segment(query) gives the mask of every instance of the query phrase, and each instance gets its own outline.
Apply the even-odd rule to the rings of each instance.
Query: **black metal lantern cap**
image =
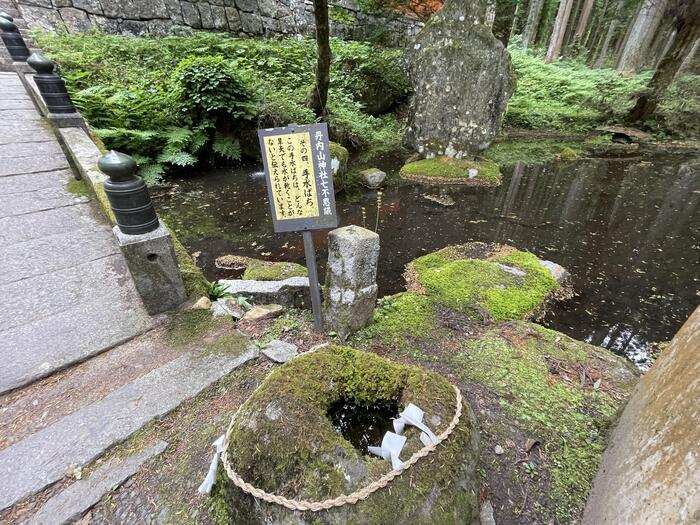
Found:
[[[18,62],[25,62],[30,54],[29,50],[22,36],[14,23],[6,18],[0,17],[0,37],[4,43],[12,60]]]
[[[34,52],[26,61],[36,72],[34,80],[43,98],[49,112],[53,114],[60,114],[75,113],[76,109],[71,100],[66,88],[64,80],[53,72],[55,66],[54,62],[46,58],[38,52]]]
[[[157,229],[160,223],[152,203],[148,189],[142,178],[135,175],[138,166],[134,159],[128,155],[114,151],[109,151],[98,160],[98,168],[110,178],[104,183],[104,189],[114,213],[118,226],[122,233],[132,235],[146,234]]]

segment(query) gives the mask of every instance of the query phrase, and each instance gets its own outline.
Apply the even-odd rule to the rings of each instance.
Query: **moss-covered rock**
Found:
[[[570,147],[563,147],[559,152],[558,156],[560,159],[567,160],[573,160],[579,157],[577,151]]]
[[[334,189],[338,191],[344,187],[346,183],[349,154],[348,150],[340,144],[334,142],[330,142],[331,169],[334,185]]]
[[[243,270],[242,279],[248,280],[273,281],[284,280],[293,277],[306,277],[308,274],[306,267],[296,263],[282,261],[274,262],[257,259],[249,257],[233,255],[224,255],[216,258],[215,264],[217,268],[237,270]]]
[[[399,174],[403,179],[434,184],[455,184],[479,186],[497,186],[501,184],[502,175],[497,164],[489,160],[474,160],[456,159],[444,156],[431,158],[409,163],[402,167]]]
[[[308,273],[307,269],[303,266],[295,263],[287,262],[272,262],[253,259],[249,259],[246,269],[243,275],[243,279],[249,280],[272,281],[283,280],[292,277],[306,277]]]
[[[408,265],[406,275],[409,290],[425,294],[432,301],[464,314],[475,320],[489,320],[530,319],[542,312],[545,302],[550,298],[558,294],[566,295],[566,290],[553,278],[551,273],[535,255],[503,245],[478,243],[467,243],[446,248],[419,258]]]
[[[266,491],[294,499],[319,501],[351,493],[367,485],[390,470],[390,463],[379,458],[362,455],[335,430],[327,414],[333,404],[342,400],[362,405],[396,401],[401,408],[412,402],[425,410],[428,423],[437,434],[446,428],[455,413],[455,393],[449,382],[437,374],[412,366],[395,364],[375,355],[357,351],[347,347],[328,347],[299,357],[274,371],[242,407],[235,422],[228,451],[232,466],[246,481]],[[216,523],[254,524],[258,523],[380,525],[393,522],[417,524],[470,524],[477,511],[477,482],[474,469],[477,456],[476,433],[472,411],[465,404],[459,425],[438,449],[361,502],[315,513],[289,511],[283,507],[256,500],[233,485],[220,466],[212,501],[212,517]],[[411,427],[406,431],[407,441],[402,453],[404,461],[422,447],[417,430]]]

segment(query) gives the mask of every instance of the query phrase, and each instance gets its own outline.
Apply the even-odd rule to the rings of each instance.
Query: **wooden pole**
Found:
[[[303,231],[303,236],[305,255],[310,287],[311,298],[314,320],[314,327],[316,331],[322,331],[323,327],[322,317],[320,288],[316,264],[315,251],[311,231]]]

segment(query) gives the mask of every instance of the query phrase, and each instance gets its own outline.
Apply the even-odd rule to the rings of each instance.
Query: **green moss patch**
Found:
[[[207,334],[219,328],[231,326],[231,321],[226,318],[213,318],[209,310],[195,309],[197,310],[185,310],[178,312],[169,319],[166,329],[165,339],[167,343],[179,347],[184,347],[198,340]]]
[[[399,342],[408,337],[415,338],[421,337],[430,332],[433,326],[436,307],[426,296],[411,292],[405,292],[398,295],[380,300],[380,305],[375,311],[373,324],[364,332],[363,336],[371,338],[378,337],[387,342]]]
[[[390,463],[375,457],[364,456],[335,430],[327,414],[330,407],[340,399],[360,405],[395,402],[402,408],[412,402],[424,409],[435,432],[440,433],[449,423],[455,412],[455,393],[449,382],[437,374],[411,366],[392,363],[375,355],[343,347],[333,346],[303,355],[275,370],[241,408],[232,432],[229,454],[232,465],[247,481],[264,490],[296,499],[321,500],[353,492],[389,471]],[[385,489],[380,489],[363,502],[307,516],[307,523],[387,524],[395,516],[409,519],[411,523],[469,523],[476,510],[474,466],[476,453],[472,414],[466,406],[460,423],[445,443],[425,461],[420,461],[405,475],[399,476]],[[212,516],[217,523],[260,523],[263,516],[274,517],[275,522],[283,522],[289,511],[253,500],[229,483],[224,472],[220,467],[212,505]],[[422,447],[417,430],[406,430],[407,442],[401,455],[405,459]]]
[[[305,277],[309,274],[304,266],[294,263],[288,262],[270,262],[250,258],[246,258],[245,262],[246,268],[242,278],[248,280],[272,281],[283,280],[292,277]]]
[[[502,176],[498,165],[490,160],[473,160],[455,159],[443,156],[431,158],[409,163],[401,168],[400,175],[404,179],[422,182],[441,184],[459,184],[479,186],[499,186],[502,180]]]
[[[573,340],[559,333],[529,323],[513,322],[491,329],[478,338],[464,340],[461,351],[453,357],[451,367],[465,380],[476,383],[498,394],[501,408],[527,432],[536,438],[547,455],[547,468],[551,469],[549,482],[556,507],[551,509],[558,519],[567,522],[582,509],[604,449],[606,432],[621,405],[621,401],[631,390],[636,380],[636,373],[629,363],[603,349]]]
[[[83,197],[91,197],[92,193],[88,184],[84,180],[80,180],[71,178],[66,185],[67,191],[76,196]]]
[[[547,269],[541,265],[537,257],[530,253],[517,251],[494,256],[486,260],[474,258],[461,258],[459,253],[465,250],[453,247],[416,259],[409,267],[412,283],[422,289],[431,300],[465,314],[474,319],[485,319],[502,320],[530,318],[537,314],[548,297],[560,288]]]

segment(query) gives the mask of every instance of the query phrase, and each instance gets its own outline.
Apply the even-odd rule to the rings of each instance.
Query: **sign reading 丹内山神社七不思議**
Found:
[[[338,224],[335,203],[328,131],[326,123],[306,125],[292,125],[282,128],[258,130],[274,227],[274,232],[307,231],[317,229],[335,228]]]

